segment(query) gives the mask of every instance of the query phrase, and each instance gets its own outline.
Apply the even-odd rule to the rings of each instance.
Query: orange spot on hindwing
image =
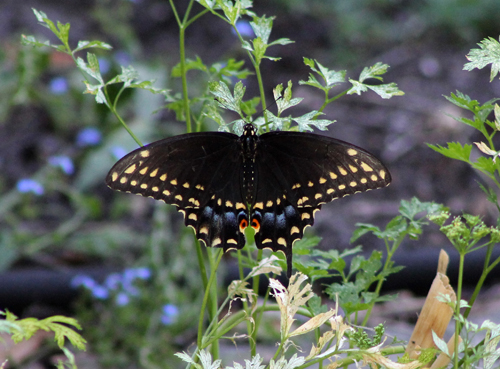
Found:
[[[242,211],[238,214],[238,217],[239,231],[244,234],[245,228],[247,228],[249,224],[248,219],[246,212]]]
[[[244,230],[248,225],[248,221],[246,219],[242,219],[240,222],[240,230]]]
[[[262,223],[262,214],[258,211],[256,211],[252,214],[250,224],[253,229],[255,230],[255,233],[257,233],[260,231]]]
[[[256,232],[258,232],[260,228],[260,222],[256,219],[252,219],[251,224],[252,228],[254,228]]]

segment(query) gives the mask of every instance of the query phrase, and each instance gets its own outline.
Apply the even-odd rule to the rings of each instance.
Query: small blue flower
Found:
[[[119,146],[114,146],[111,148],[111,152],[115,159],[118,160],[120,159],[127,154],[127,152],[123,147]]]
[[[22,179],[17,182],[16,186],[18,191],[22,193],[32,193],[39,196],[44,194],[44,186],[37,181],[32,179]]]
[[[87,275],[77,275],[72,278],[70,284],[72,288],[77,288],[81,286],[85,287],[87,289],[91,290],[98,285],[96,281],[91,277]]]
[[[81,286],[85,288],[90,291],[95,298],[102,300],[109,298],[109,290],[105,287],[100,285],[91,277],[87,275],[77,275],[73,277],[70,283],[71,287],[76,288]]]
[[[70,175],[74,173],[74,165],[72,161],[69,157],[65,156],[53,156],[48,159],[50,165],[61,168],[65,174]]]
[[[131,296],[139,296],[140,294],[140,292],[138,288],[134,286],[131,282],[124,280],[123,283],[123,289],[124,293],[126,293]]]
[[[241,20],[236,23],[236,27],[241,36],[250,38],[255,37],[255,34],[249,22],[245,20]],[[232,33],[235,33],[234,29]]]
[[[49,88],[52,93],[56,95],[61,95],[67,92],[68,90],[68,82],[66,78],[62,77],[58,76],[60,77],[55,77],[50,80],[49,84]]]
[[[124,283],[132,283],[136,278],[136,269],[134,268],[126,268],[123,273],[123,277]]]
[[[116,305],[120,306],[124,306],[128,304],[130,300],[130,298],[125,292],[121,292],[117,294],[115,300]]]
[[[99,58],[98,61],[99,65],[99,69],[101,73],[101,74],[105,74],[110,70],[111,66],[111,64],[107,59],[103,58]]]
[[[135,272],[136,278],[140,279],[145,280],[149,279],[151,276],[151,271],[149,268],[145,267],[141,267],[139,268],[135,268]]]
[[[107,299],[109,296],[109,290],[106,288],[100,285],[93,286],[95,287],[91,289],[92,294],[96,299],[103,300]]]
[[[102,134],[101,133],[97,128],[93,127],[87,127],[83,129],[78,133],[76,140],[77,145],[81,147],[92,146],[99,144],[102,138]]]
[[[105,278],[104,284],[108,289],[113,290],[117,290],[122,282],[122,278],[121,274],[117,273],[112,273]]]
[[[151,274],[151,272],[149,268],[145,267],[142,267],[138,268],[128,268],[123,272],[123,276],[124,282],[131,283],[136,279],[141,279],[145,280],[150,278]]]
[[[162,324],[167,325],[169,325],[175,322],[179,313],[179,310],[175,305],[171,304],[167,304],[162,307],[162,313],[161,320]]]

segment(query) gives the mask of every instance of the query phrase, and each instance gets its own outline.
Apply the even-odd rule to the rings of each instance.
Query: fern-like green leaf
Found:
[[[466,162],[470,162],[470,156],[472,148],[472,145],[468,144],[463,145],[458,142],[449,142],[447,148],[440,145],[427,144],[430,148],[438,152],[447,157],[454,159],[461,160]]]
[[[480,48],[478,49],[471,49],[469,53],[466,57],[470,62],[465,64],[463,69],[469,71],[475,68],[481,69],[485,67],[489,64],[491,64],[490,82],[496,77],[500,70],[500,43],[492,37],[488,37],[490,38],[485,39],[478,44]]]

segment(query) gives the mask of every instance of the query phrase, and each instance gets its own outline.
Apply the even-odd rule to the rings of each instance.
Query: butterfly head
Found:
[[[244,137],[255,136],[256,134],[256,130],[253,124],[249,123],[248,123],[244,125],[243,130],[243,135]]]

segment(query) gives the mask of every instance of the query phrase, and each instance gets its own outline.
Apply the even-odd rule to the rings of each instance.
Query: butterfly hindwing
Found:
[[[244,247],[245,243],[244,233],[241,232],[239,225],[242,219],[248,219],[246,211],[238,210],[226,200],[222,202],[222,197],[211,199],[205,206],[198,208],[192,208],[178,209],[184,213],[186,227],[187,225],[194,229],[197,238],[209,247],[222,247],[225,252],[231,249],[240,249]]]
[[[130,153],[115,164],[106,178],[107,185],[113,189],[153,198],[176,206],[184,216],[186,226],[194,228],[197,238],[204,242],[206,246],[222,247],[225,251],[230,248],[242,248],[245,244],[243,235],[239,231],[238,215],[243,203],[240,180],[242,173],[238,136],[228,133],[208,132],[181,135],[154,142]]]
[[[299,208],[293,205],[286,200],[282,200],[274,203],[268,202],[266,206],[262,209],[253,207],[251,211],[251,222],[255,230],[255,241],[257,248],[261,249],[268,248],[275,252],[280,251],[284,253],[286,257],[288,266],[287,272],[289,278],[291,275],[292,249],[293,243],[303,237],[305,228],[312,225],[314,221],[314,213],[320,209],[321,205],[315,207]]]

